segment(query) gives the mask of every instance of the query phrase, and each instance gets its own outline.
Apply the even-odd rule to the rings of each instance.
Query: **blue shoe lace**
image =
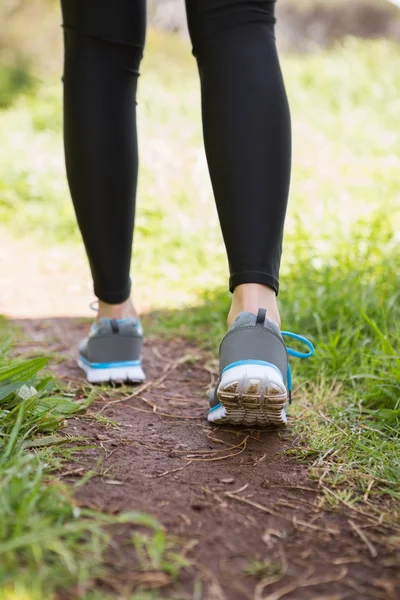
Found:
[[[282,336],[291,338],[305,344],[308,347],[309,351],[308,353],[303,353],[288,347],[287,348],[288,355],[298,358],[305,359],[309,358],[314,355],[315,350],[314,346],[309,340],[304,337],[294,333],[286,331],[281,331]],[[288,362],[287,375],[287,381],[289,400],[289,404],[292,404],[292,377],[290,365]]]
[[[98,312],[99,306],[99,301],[97,300],[93,301],[89,304],[91,310]]]

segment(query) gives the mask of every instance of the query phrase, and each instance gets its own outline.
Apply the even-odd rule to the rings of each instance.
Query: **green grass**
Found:
[[[28,66],[23,63],[13,64],[0,63],[0,109],[9,108],[18,96],[34,89],[36,81],[30,73]]]
[[[251,576],[259,578],[268,578],[273,577],[279,575],[282,571],[282,565],[278,563],[265,560],[254,559],[248,562],[243,569],[243,574],[246,576]]]
[[[150,555],[168,576],[175,577],[182,566],[187,566],[179,554],[171,551],[168,538],[155,519],[142,513],[128,513],[111,516],[80,508],[73,502],[72,491],[54,475],[77,448],[69,448],[65,453],[54,448],[64,441],[74,442],[73,438],[65,438],[56,433],[63,427],[64,420],[86,409],[90,401],[78,401],[69,394],[55,393],[56,382],[40,373],[49,359],[10,360],[7,356],[7,345],[2,334],[3,343],[0,352],[0,600],[49,599],[60,589],[76,590],[80,598],[89,588],[94,576],[101,573],[103,557],[111,539],[107,526],[124,523],[143,527],[149,532],[140,534],[146,541],[145,548],[154,549],[159,553]],[[155,561],[151,566],[152,570],[158,565]]]
[[[169,536],[161,529],[154,534],[150,535],[147,533],[138,532],[133,534],[132,540],[138,559],[140,569],[148,573],[157,572],[163,573],[173,578],[173,580],[177,579],[182,568],[190,566],[190,562],[181,550],[182,542],[175,537]]]

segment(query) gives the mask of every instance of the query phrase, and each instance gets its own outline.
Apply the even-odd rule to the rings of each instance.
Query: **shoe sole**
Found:
[[[128,365],[126,366],[93,368],[80,359],[78,359],[77,364],[86,374],[87,379],[89,383],[111,383],[109,382],[122,383],[126,382],[135,383],[140,383],[145,381],[145,375],[141,366],[132,366]]]
[[[285,407],[288,397],[287,391],[281,374],[279,370],[267,365],[253,364],[249,360],[248,364],[228,368],[222,375],[217,391],[217,395],[220,404],[209,411],[208,421],[215,423],[225,423],[235,425],[270,427],[287,427],[287,420]]]

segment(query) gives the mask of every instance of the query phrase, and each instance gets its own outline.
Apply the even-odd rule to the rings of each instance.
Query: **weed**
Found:
[[[178,539],[172,536],[168,536],[163,529],[159,529],[153,534],[141,533],[141,532],[133,534],[132,540],[141,570],[146,571],[161,571],[176,580],[182,568],[190,566],[190,562],[183,553],[179,551],[181,543]]]
[[[280,574],[282,570],[282,567],[280,563],[264,560],[255,559],[253,560],[249,560],[243,569],[243,574],[246,576],[253,576],[259,578],[267,578],[275,576]]]
[[[134,523],[155,529],[159,527],[155,520],[142,514],[126,514],[113,517],[79,509],[75,505],[68,488],[58,480],[50,478],[50,472],[62,466],[62,451],[57,455],[52,448],[58,443],[72,440],[56,434],[63,425],[64,419],[85,410],[90,403],[87,399],[77,400],[69,394],[63,397],[61,389],[55,396],[52,392],[53,382],[50,378],[39,375],[49,359],[43,357],[25,360],[9,360],[3,352],[8,345],[3,343],[3,351],[0,355],[0,512],[2,517],[0,521],[0,598],[23,597],[28,589],[30,599],[50,597],[60,587],[78,587],[83,590],[94,575],[100,571],[103,552],[107,548],[110,537],[103,526],[119,523]],[[35,452],[27,450],[34,448]]]
[[[107,428],[118,429],[120,429],[120,425],[115,421],[96,412],[93,416],[95,422]]]

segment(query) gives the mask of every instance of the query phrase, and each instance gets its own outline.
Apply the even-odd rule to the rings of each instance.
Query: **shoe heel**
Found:
[[[287,401],[287,391],[280,371],[272,365],[257,362],[247,361],[239,365],[227,367],[222,374],[221,380],[217,390],[217,396],[221,405],[220,411],[216,410],[214,415],[210,414],[213,418],[208,420],[225,422],[235,425],[284,427],[287,423],[285,405]]]

